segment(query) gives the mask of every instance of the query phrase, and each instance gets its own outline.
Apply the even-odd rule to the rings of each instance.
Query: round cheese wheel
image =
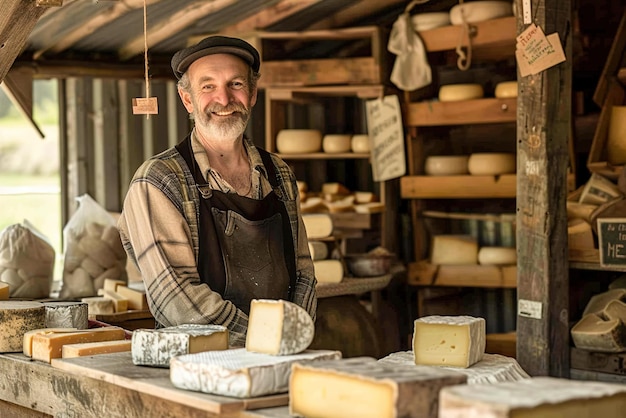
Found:
[[[518,93],[518,86],[517,81],[508,81],[506,82],[502,82],[497,84],[495,90],[495,98],[513,98],[517,97]]]
[[[276,141],[276,147],[279,153],[288,154],[309,153],[320,152],[322,145],[322,135],[319,130],[309,129],[283,129],[277,134]]]
[[[357,153],[365,153],[370,152],[370,147],[369,136],[366,134],[358,134],[352,136],[351,142],[351,146],[352,152]]]
[[[510,174],[516,172],[516,164],[515,155],[511,153],[475,153],[470,155],[468,162],[468,170],[471,175],[493,175]]]
[[[509,247],[493,247],[487,246],[485,247],[481,247],[478,252],[478,260],[479,264],[484,265],[512,265],[517,263],[516,249]]]
[[[609,127],[607,147],[607,156],[609,163],[616,165],[621,165],[626,163],[626,106],[612,106]]]
[[[429,175],[439,176],[444,175],[460,175],[468,173],[468,164],[469,156],[430,156],[426,158],[425,165],[425,173]]]
[[[513,15],[513,11],[512,2],[508,1],[473,1],[456,5],[450,9],[450,20],[453,25],[459,25],[464,23],[462,22],[472,23],[484,21],[500,17],[511,16]]]
[[[484,96],[484,91],[482,85],[478,84],[453,84],[449,85],[444,85],[439,88],[439,101],[444,102],[460,101],[481,98]]]
[[[350,152],[351,148],[351,141],[352,135],[328,134],[323,137],[322,146],[324,153],[341,153]]]
[[[450,16],[448,12],[435,12],[431,13],[420,13],[415,15],[411,17],[412,26],[415,31],[423,31],[450,25]]]

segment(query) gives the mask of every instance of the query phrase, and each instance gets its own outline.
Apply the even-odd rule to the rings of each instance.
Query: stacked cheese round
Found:
[[[288,154],[311,153],[322,151],[322,134],[319,130],[311,129],[283,129],[277,134],[276,141],[276,147],[279,153]]]
[[[420,13],[412,16],[411,21],[414,31],[423,31],[450,25],[450,14],[446,12],[434,12],[430,13]]]
[[[370,152],[370,142],[368,134],[355,134],[351,139],[351,148],[352,152],[357,153],[366,153]]]
[[[350,152],[351,148],[351,141],[352,137],[351,135],[337,134],[327,134],[323,137],[322,144],[322,148],[325,153],[343,153]]]
[[[425,162],[425,174],[436,176],[455,175],[468,174],[468,164],[469,156],[428,156]]]
[[[457,5],[451,8],[450,13],[450,20],[452,24],[457,25],[465,23],[474,23],[507,16],[513,16],[513,9],[511,1],[473,1]]]
[[[494,94],[496,98],[514,98],[518,96],[518,85],[517,81],[507,81],[505,82],[501,82],[496,85]]]
[[[508,247],[485,246],[480,248],[478,252],[478,262],[482,265],[513,265],[517,263],[517,258],[516,249]]]
[[[482,85],[470,83],[471,84],[453,84],[441,86],[439,90],[439,101],[444,102],[450,102],[468,100],[476,99],[484,97],[484,91]]]
[[[516,172],[516,162],[515,155],[511,153],[475,153],[470,155],[468,163],[468,170],[471,175],[493,175],[510,174]]]

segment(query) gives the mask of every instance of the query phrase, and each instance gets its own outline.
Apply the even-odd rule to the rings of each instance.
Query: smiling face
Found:
[[[212,54],[198,59],[190,65],[185,75],[189,82],[189,88],[184,88],[179,85],[178,91],[186,110],[194,116],[196,128],[202,136],[210,140],[232,141],[242,137],[250,117],[250,112],[257,100],[257,89],[250,84],[251,71],[248,65],[240,58],[227,54]]]

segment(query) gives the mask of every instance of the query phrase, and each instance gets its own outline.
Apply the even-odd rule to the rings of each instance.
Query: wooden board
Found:
[[[289,410],[290,409],[286,406],[281,407],[267,408],[249,411],[242,411],[239,417],[242,418],[290,418]]]
[[[54,359],[51,364],[55,368],[95,379],[102,380],[123,387],[137,391],[162,397],[175,402],[191,405],[215,414],[222,414],[242,410],[284,405],[288,403],[288,393],[256,398],[242,399],[207,394],[179,389],[173,386],[169,377],[169,369],[138,366],[132,364],[131,352],[125,352],[67,359]]]
[[[401,197],[405,199],[454,198],[462,199],[465,198],[514,198],[516,195],[516,174],[506,174],[498,176],[465,175],[453,176],[405,176],[400,179],[400,189]]]
[[[506,123],[516,122],[517,98],[481,98],[481,99],[446,102],[429,101],[408,103],[403,105],[404,125],[419,127],[428,126],[443,126],[469,124]]]

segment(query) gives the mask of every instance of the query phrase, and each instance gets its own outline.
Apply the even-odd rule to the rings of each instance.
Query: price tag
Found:
[[[132,106],[133,114],[158,114],[158,103],[156,97],[150,97],[146,98],[132,98]]]
[[[521,299],[518,302],[518,316],[536,319],[542,319],[542,303],[540,302],[533,301]]]

